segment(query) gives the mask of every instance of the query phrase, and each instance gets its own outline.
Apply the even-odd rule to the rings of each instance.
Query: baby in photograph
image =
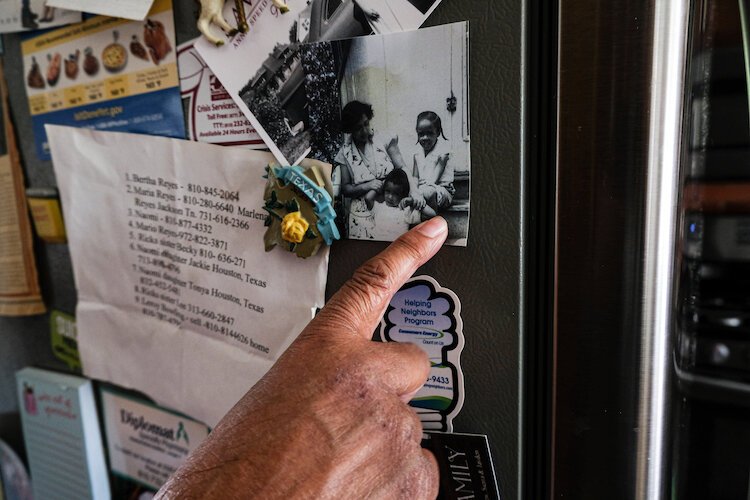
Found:
[[[410,187],[407,173],[400,169],[393,169],[385,178],[383,182],[383,193],[382,200],[378,200],[375,196],[366,197],[367,206],[372,215],[374,223],[371,232],[371,237],[378,240],[391,241],[409,230],[412,225],[417,224],[422,220],[421,211],[414,209],[414,199],[409,196]]]
[[[440,117],[433,111],[420,112],[417,118],[416,129],[418,140],[421,150],[414,155],[413,175],[417,182],[419,196],[425,200],[426,204],[422,211],[427,218],[434,217],[438,211],[446,209],[451,206],[455,192],[454,183],[454,167],[449,162],[450,152],[447,147],[437,143],[440,138],[447,142],[443,131]]]

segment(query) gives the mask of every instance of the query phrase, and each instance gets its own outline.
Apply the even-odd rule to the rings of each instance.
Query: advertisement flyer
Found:
[[[21,44],[29,105],[38,156],[42,159],[50,159],[49,147],[44,129],[44,124],[56,124],[105,130],[124,131],[183,138],[185,134],[175,48],[175,33],[171,0],[156,0],[145,22],[133,22],[117,18],[98,16],[81,23],[52,31],[30,38]]]
[[[274,160],[270,153],[167,138],[57,126],[47,126],[63,206],[78,297],[76,315],[81,362],[86,375],[142,391],[158,403],[214,426],[248,389],[263,376],[324,304],[329,248],[322,249],[315,255],[304,259],[281,249],[265,252],[266,212],[264,199],[266,167]],[[314,162],[328,176],[331,166]]]
[[[209,435],[209,427],[181,415],[158,407],[102,388],[100,392],[104,421],[106,442],[110,466],[113,473],[135,481],[155,490],[159,489],[169,477],[203,441]]]
[[[47,0],[5,0],[0,2],[0,33],[14,32],[49,28],[74,23],[80,22],[82,18],[81,12],[77,11],[61,9],[50,6]]]
[[[182,98],[186,105],[187,132],[190,140],[228,146],[244,146],[254,149],[266,148],[263,141],[218,79],[203,60],[194,47],[195,39],[178,46],[177,54]]]

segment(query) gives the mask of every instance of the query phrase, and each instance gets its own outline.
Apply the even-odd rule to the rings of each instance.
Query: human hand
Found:
[[[371,342],[370,338],[392,296],[415,271],[438,251],[447,236],[447,224],[437,216],[404,234],[384,251],[361,266],[303,331],[267,374],[235,405],[204,442],[173,475],[157,494],[157,498],[409,498],[435,498],[438,491],[438,470],[434,457],[420,446],[422,427],[415,413],[405,404],[423,384],[429,372],[429,361],[422,350],[411,344]]]
[[[367,182],[366,185],[368,189],[368,190],[372,190],[377,192],[381,192],[384,183],[382,180],[378,179],[374,179]]]
[[[442,167],[440,168],[445,168],[446,165],[449,160],[450,154],[451,153],[447,152],[438,157],[437,162],[438,166]]]
[[[399,203],[399,209],[403,209],[412,205],[413,201],[413,198],[409,197],[404,197]]]
[[[386,152],[390,152],[395,149],[398,149],[399,145],[398,146],[399,140],[397,135],[392,137],[391,137],[388,142],[386,142],[384,146],[386,151]]]
[[[416,210],[421,211],[427,205],[426,200],[422,194],[417,192],[410,196],[412,196],[413,201],[411,206]]]

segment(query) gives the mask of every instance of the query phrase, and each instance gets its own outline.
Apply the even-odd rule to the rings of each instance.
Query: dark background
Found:
[[[522,70],[523,2],[519,0],[444,0],[425,25],[435,25],[464,20],[470,23],[470,70],[472,142],[472,209],[468,248],[446,247],[417,274],[430,274],[442,285],[455,291],[461,301],[466,343],[461,360],[465,375],[466,395],[463,409],[454,422],[455,431],[488,434],[504,497],[516,498],[519,455],[519,313],[521,234],[520,208],[521,204]],[[49,340],[49,314],[26,318],[0,318],[0,438],[22,451],[15,393],[15,371],[29,365],[64,368],[52,355]],[[19,35],[4,35],[5,67],[10,90],[11,110],[20,144],[27,187],[57,186],[51,163],[38,160],[35,154],[21,61]],[[35,241],[35,251],[43,294],[48,308],[74,314],[76,299],[68,245],[50,245]],[[385,247],[385,243],[345,241],[334,244],[331,254],[327,296],[337,290],[359,264]],[[198,35],[194,27],[198,8],[196,1],[176,0],[175,15],[178,44]]]

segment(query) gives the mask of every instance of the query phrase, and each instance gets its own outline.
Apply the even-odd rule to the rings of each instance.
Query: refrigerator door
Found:
[[[671,299],[683,107],[689,10],[687,2],[678,0],[619,2],[561,0],[559,7],[559,35],[556,264],[553,348],[551,498],[663,498],[666,490],[669,376],[671,372],[670,337],[672,316]]]

